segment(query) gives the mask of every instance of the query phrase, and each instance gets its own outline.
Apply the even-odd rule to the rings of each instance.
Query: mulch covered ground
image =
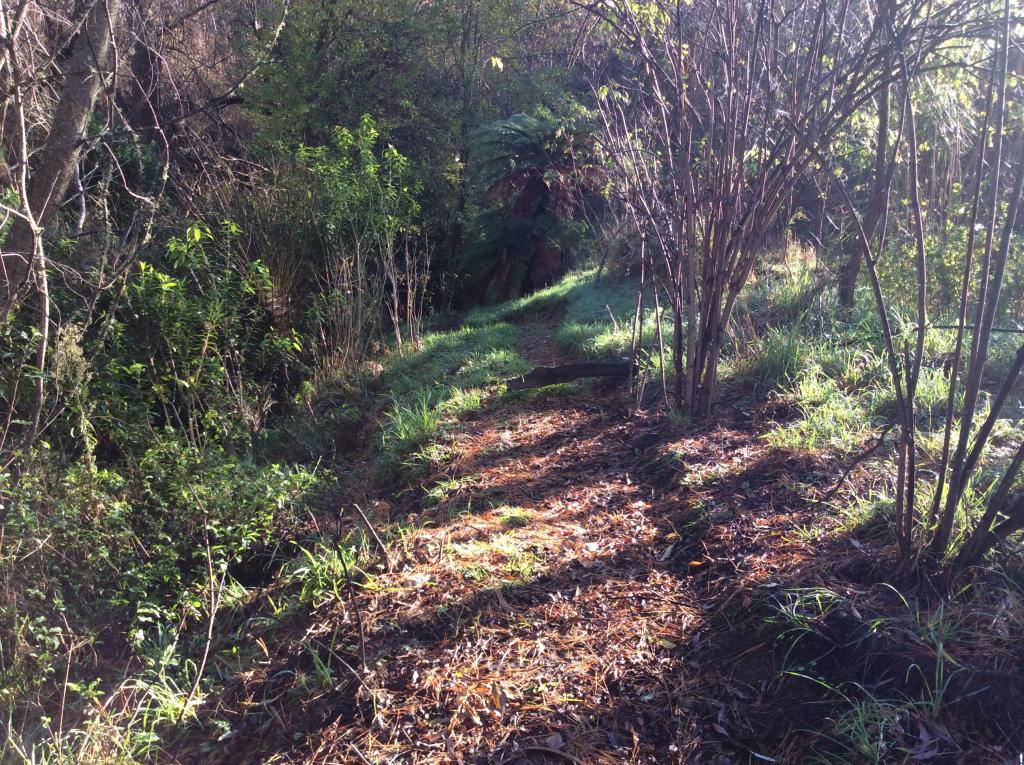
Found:
[[[765,628],[765,608],[786,589],[826,585],[856,598],[886,599],[889,590],[864,575],[872,559],[862,546],[838,537],[813,543],[795,532],[828,511],[815,505],[844,467],[814,455],[773,450],[760,438],[771,412],[729,410],[716,422],[682,428],[661,415],[631,413],[630,396],[622,390],[509,398],[492,401],[451,434],[455,457],[426,483],[446,482],[433,507],[412,492],[389,500],[392,520],[408,517],[412,529],[394,547],[392,572],[381,571],[351,600],[333,600],[319,609],[215,704],[243,733],[186,749],[181,761],[344,763],[805,763],[835,708],[836,694],[812,682],[781,676],[777,634]],[[909,730],[906,762],[981,762],[981,755],[917,729]],[[316,686],[314,656],[335,669],[332,683]],[[542,340],[536,354],[551,361],[550,345]]]

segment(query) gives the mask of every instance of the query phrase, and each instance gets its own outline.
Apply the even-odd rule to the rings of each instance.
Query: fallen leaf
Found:
[[[555,733],[548,736],[544,739],[544,746],[554,750],[562,750],[565,746],[565,742],[560,733]]]

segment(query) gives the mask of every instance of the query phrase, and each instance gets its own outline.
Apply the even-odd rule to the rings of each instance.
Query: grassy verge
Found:
[[[449,332],[426,334],[421,349],[403,356],[393,356],[386,361],[378,380],[382,398],[388,402],[381,418],[380,448],[377,458],[380,480],[415,479],[430,465],[445,461],[447,453],[444,441],[445,428],[467,413],[480,408],[492,387],[505,380],[528,371],[531,365],[514,351],[519,331],[510,323],[497,319],[484,323],[471,324]]]

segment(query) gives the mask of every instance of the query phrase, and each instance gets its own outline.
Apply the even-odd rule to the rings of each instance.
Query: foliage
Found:
[[[389,702],[374,672],[403,658],[406,616],[376,612],[364,637],[371,646],[382,628],[401,636],[362,669],[348,628],[368,590],[412,587],[404,563],[444,557],[451,543],[495,555],[460,567],[459,584],[502,587],[467,601],[516,611],[536,586],[570,575],[577,598],[594,560],[551,565],[549,546],[580,536],[566,525],[542,540],[546,509],[477,484],[486,467],[459,474],[459,422],[494,416],[515,440],[524,404],[560,405],[565,389],[509,394],[502,384],[543,360],[635,358],[641,372],[632,408],[653,376],[689,411],[670,418],[651,410],[603,429],[594,443],[622,453],[601,478],[624,471],[629,503],[608,498],[612,523],[659,500],[644,430],[708,443],[752,423],[751,445],[814,461],[816,482],[857,463],[834,495],[815,482],[785,487],[785,498],[807,499],[796,543],[824,549],[835,540],[875,559],[899,541],[904,574],[945,556],[951,583],[970,565],[985,584],[1020,565],[1022,430],[1022,292],[1019,31],[998,4],[795,1],[786,15],[734,1],[563,4],[560,0],[200,3],[188,11],[158,0],[141,13],[129,3],[70,4],[66,14],[37,1],[2,8],[11,106],[0,117],[7,165],[0,174],[4,255],[31,271],[0,331],[0,761],[133,763],[161,759],[185,738],[264,736],[283,677],[312,725],[321,711],[378,716]],[[909,722],[946,720],[943,694],[894,699],[840,683],[828,733],[840,758],[882,761],[906,754]],[[40,235],[24,218],[35,204],[23,192],[44,176],[47,139],[78,122],[56,119],[71,59],[98,30],[82,13],[112,13],[100,31],[130,41],[130,54],[95,63],[116,92],[99,91],[46,202]],[[711,507],[730,470],[753,471],[738,448],[735,463],[710,466],[718,483],[629,534],[646,561],[652,534],[675,522],[656,574],[673,576],[687,535],[746,508]],[[785,653],[823,636],[824,622],[855,606],[850,591],[780,585],[771,617]],[[945,672],[949,639],[988,621],[1008,643],[1020,634],[1019,595],[1009,587],[956,621],[922,607],[904,632],[919,637]],[[491,525],[467,543],[444,531],[425,557],[411,529],[456,521],[476,487]],[[637,648],[674,662],[689,645],[633,631]],[[234,690],[270,666],[279,669],[229,722]],[[671,480],[697,487],[695,464],[671,446]],[[856,257],[868,267],[848,304],[842,294],[843,273]],[[461,591],[453,629],[479,629],[482,611],[463,624]],[[544,470],[576,470],[562,447]],[[369,527],[405,558],[385,561]],[[712,428],[690,420],[722,401]],[[635,555],[623,548],[614,560],[632,567]],[[740,486],[752,497],[764,474]],[[508,702],[497,682],[485,694]]]
[[[10,693],[1,700],[7,720],[31,719],[38,710],[25,700],[35,697],[45,700],[60,682],[61,662],[68,647],[85,640],[116,652],[131,647],[144,662],[151,657],[149,642],[158,631],[168,629],[181,619],[201,618],[203,589],[214,586],[208,576],[210,569],[220,578],[247,570],[268,571],[277,539],[294,533],[320,477],[306,469],[232,459],[222,452],[190,446],[168,431],[129,468],[96,470],[87,464],[67,466],[56,456],[39,455],[34,472],[15,485],[7,475],[2,482],[5,542],[0,559],[0,572],[7,595],[0,607],[6,649],[0,675]],[[118,668],[81,660],[70,674],[64,703],[71,709],[103,695]]]
[[[245,261],[235,253],[231,240],[239,233],[235,224],[225,222],[216,236],[208,225],[197,223],[190,225],[183,236],[170,236],[164,253],[152,262],[142,260],[126,286],[124,303],[111,315],[103,345],[93,357],[91,420],[101,442],[133,450],[149,441],[153,428],[173,427],[187,433],[194,443],[243,445],[261,426],[272,396],[272,381],[276,371],[292,362],[302,349],[300,339],[294,333],[280,332],[268,325],[263,299],[270,287],[269,273],[262,263]],[[147,349],[141,360],[133,351]]]
[[[476,181],[483,190],[483,202],[493,205],[479,213],[471,224],[473,240],[457,260],[457,267],[468,272],[483,294],[505,300],[549,285],[563,270],[572,251],[580,247],[583,234],[577,218],[599,185],[601,175],[592,162],[590,116],[582,111],[560,120],[547,113],[539,117],[520,114],[485,125],[472,134],[470,146],[471,165]]]
[[[418,198],[420,190],[411,179],[409,161],[389,144],[378,154],[379,133],[373,119],[365,114],[356,130],[336,128],[329,146],[314,147],[300,146],[296,154],[297,164],[311,175],[315,222],[323,247],[320,281],[323,286],[310,311],[323,352],[346,367],[363,360],[371,347],[382,338],[384,322],[390,317],[393,333],[401,346],[401,318],[422,310],[421,292],[426,269],[412,263],[427,256],[417,244],[410,244],[420,212]],[[418,324],[413,321],[406,328],[415,343]],[[413,311],[401,311],[402,301],[414,303]],[[405,267],[398,263],[404,253]]]
[[[327,4],[304,0],[294,3],[290,21],[281,38],[279,54],[258,72],[247,95],[248,115],[258,125],[253,143],[260,155],[275,154],[300,143],[318,145],[329,141],[330,126],[355,124],[363,114],[373,114],[385,138],[411,160],[416,182],[431,192],[423,199],[425,231],[446,253],[453,253],[462,246],[462,231],[480,201],[469,189],[466,167],[471,132],[489,121],[542,104],[556,106],[570,87],[570,71],[564,64],[562,41],[576,34],[575,22],[563,14],[556,0],[528,3],[517,0],[461,0],[449,3],[422,3],[411,0],[387,0],[370,4],[341,0]]]

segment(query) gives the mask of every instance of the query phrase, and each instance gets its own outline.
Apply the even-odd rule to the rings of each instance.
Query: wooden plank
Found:
[[[569,382],[583,378],[610,378],[629,379],[633,367],[628,360],[617,360],[615,361],[573,363],[550,367],[537,367],[525,375],[506,381],[509,390],[522,390]]]

